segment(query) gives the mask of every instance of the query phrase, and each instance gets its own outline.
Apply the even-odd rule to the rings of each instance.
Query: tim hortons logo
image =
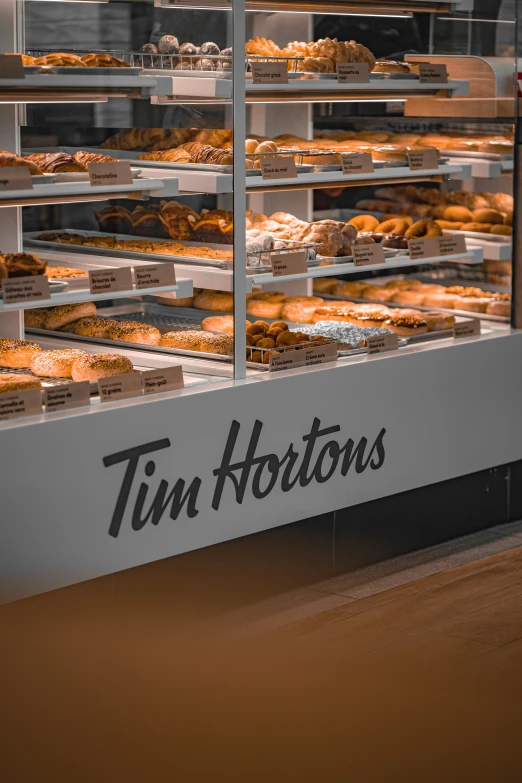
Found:
[[[248,491],[258,500],[266,497],[277,487],[287,493],[296,486],[305,487],[314,482],[322,484],[330,480],[338,470],[345,477],[352,467],[358,475],[370,467],[373,471],[381,468],[385,460],[384,438],[386,430],[382,428],[371,446],[365,436],[356,443],[351,437],[343,445],[333,436],[342,429],[337,425],[323,428],[320,419],[314,418],[310,431],[302,437],[303,446],[291,443],[282,457],[272,453],[258,455],[258,446],[263,426],[260,420],[255,421],[245,453],[239,456],[234,453],[241,426],[236,420],[232,422],[220,465],[213,472],[215,479],[212,508],[218,510],[224,497],[233,499],[237,504],[242,504]],[[140,531],[148,522],[157,526],[167,513],[175,521],[184,509],[188,519],[199,515],[198,500],[202,479],[196,475],[189,484],[183,478],[171,479],[161,478],[155,492],[147,481],[156,473],[156,462],[150,456],[171,446],[170,439],[164,438],[109,455],[102,460],[107,468],[124,462],[126,467],[109,528],[109,535],[117,538],[127,514],[133,530]]]

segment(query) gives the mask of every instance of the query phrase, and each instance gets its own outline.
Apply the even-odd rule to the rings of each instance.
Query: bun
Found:
[[[194,308],[198,309],[222,312],[233,312],[233,293],[210,290],[204,290],[194,297]]]
[[[73,364],[71,374],[74,381],[96,381],[101,378],[131,373],[134,369],[131,361],[126,357],[122,355],[109,353],[99,353],[95,354],[85,354],[77,359]]]
[[[75,361],[82,356],[86,355],[84,351],[73,349],[66,349],[62,350],[44,350],[36,353],[33,358],[30,365],[31,371],[36,375],[46,377],[67,378],[71,377],[72,367]]]
[[[91,316],[95,316],[97,312],[94,302],[86,302],[80,303],[61,305],[50,311],[46,320],[46,329],[56,331],[81,318]]]
[[[284,293],[268,291],[256,294],[248,300],[246,308],[247,315],[251,315],[264,318],[280,318],[283,304],[287,298]]]
[[[36,388],[41,389],[42,385],[40,380],[34,376],[26,374],[12,373],[2,373],[0,376],[0,393],[6,393],[30,389]]]
[[[192,330],[186,331],[176,331],[167,333],[161,336],[160,346],[211,353],[222,355],[233,356],[234,339],[232,334],[214,334],[207,332]]]
[[[504,218],[501,212],[493,209],[483,208],[485,209],[477,209],[473,211],[472,216],[472,221],[475,222],[493,224],[501,224],[504,222]]]
[[[29,368],[36,353],[41,352],[41,347],[35,343],[16,339],[6,338],[0,338],[0,367],[4,367],[16,369]]]

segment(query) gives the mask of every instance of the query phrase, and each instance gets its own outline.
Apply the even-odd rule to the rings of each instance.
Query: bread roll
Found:
[[[7,338],[0,338],[0,366],[16,369],[29,368],[35,354],[41,351],[41,347],[36,343],[22,340]]]
[[[36,353],[33,358],[30,365],[31,371],[36,375],[46,377],[63,378],[67,378],[71,377],[72,366],[77,359],[85,355],[84,351],[73,349],[66,349],[62,350],[44,350]]]
[[[121,355],[108,353],[99,353],[95,354],[85,354],[77,359],[73,364],[71,374],[74,381],[96,381],[101,378],[123,374],[132,373],[134,368],[131,361],[126,357]]]
[[[96,305],[92,302],[84,302],[64,305],[60,305],[49,312],[46,321],[46,329],[56,331],[81,318],[92,316],[96,316]]]

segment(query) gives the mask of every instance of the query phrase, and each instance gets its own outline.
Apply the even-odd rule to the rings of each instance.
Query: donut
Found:
[[[457,296],[454,309],[475,312],[486,313],[488,306],[491,301],[490,297],[480,296]]]
[[[403,236],[410,227],[407,221],[401,218],[397,218],[395,219],[390,219],[379,224],[374,230],[379,233],[386,234],[384,235],[391,234]]]
[[[339,281],[335,278],[331,277],[326,277],[324,278],[315,278],[313,281],[313,290],[315,294],[332,294]]]
[[[449,206],[444,210],[443,217],[444,220],[452,221],[456,222],[469,223],[473,221],[473,215],[471,211],[465,207],[459,206]]]
[[[0,366],[16,369],[29,368],[36,353],[41,352],[41,347],[36,343],[16,339],[6,338],[0,338]]]
[[[381,146],[372,148],[372,157],[374,160],[397,161],[406,161],[408,158],[408,149],[403,146],[390,144]]]
[[[280,318],[283,303],[287,298],[285,293],[268,291],[258,293],[247,302],[246,311],[247,315],[253,315],[259,317]]]
[[[508,300],[490,300],[485,313],[492,315],[497,315],[506,317],[510,317],[511,313],[511,302]],[[0,380],[3,376],[0,376]]]
[[[71,377],[72,367],[75,361],[86,353],[76,349],[64,349],[62,350],[43,350],[35,354],[30,365],[31,371],[36,375],[45,377],[62,378],[67,378]]]
[[[161,335],[160,331],[155,327],[150,325],[138,322],[118,322],[109,328],[105,337],[111,340],[150,345],[158,345],[160,341]]]
[[[221,312],[227,312],[232,313],[234,308],[233,301],[233,293],[210,290],[205,289],[195,296],[193,306],[197,309],[207,310]]]
[[[376,285],[372,285],[366,287],[364,298],[373,302],[384,303],[391,302],[396,290],[386,285],[382,286]]]
[[[382,325],[386,328],[390,329],[397,334],[403,336],[407,336],[417,334],[422,334],[428,332],[428,326],[422,314],[414,311],[410,311],[392,310]]]
[[[367,283],[356,281],[337,281],[332,293],[336,296],[358,298],[365,298],[366,291],[371,291],[372,287]]]
[[[461,222],[448,221],[442,219],[438,219],[434,221],[439,225],[441,229],[446,230],[460,230],[464,224]]]
[[[399,219],[405,221],[410,227],[413,223],[413,218],[409,216],[391,213],[386,213],[382,215],[382,222],[395,219]]]
[[[12,392],[38,388],[42,388],[41,380],[31,375],[14,373],[4,373],[0,375],[0,393]]]
[[[73,363],[71,373],[73,381],[95,381],[101,378],[123,374],[132,373],[134,368],[131,361],[126,357],[122,355],[109,353],[104,353],[88,354],[81,356]]]
[[[503,224],[504,218],[501,212],[497,210],[493,209],[477,209],[473,211],[472,216],[472,222],[495,224]]]
[[[317,307],[323,303],[323,299],[316,296],[299,296],[295,297],[290,297],[284,302],[281,313],[281,317],[286,320],[293,322],[304,323],[312,323],[312,317]]]
[[[31,328],[45,329],[47,317],[49,310],[41,308],[41,309],[35,308],[37,309],[28,309],[24,311],[24,322],[26,327]]]
[[[422,312],[422,316],[426,323],[428,328],[428,332],[440,331],[452,329],[455,323],[455,318],[452,314],[447,314],[437,311]]]
[[[369,232],[374,231],[379,224],[379,220],[375,217],[371,215],[357,215],[349,220],[348,224],[353,226],[358,230],[356,231]]]
[[[408,239],[404,236],[391,234],[383,239],[383,247],[386,247],[396,249],[408,249]]]
[[[405,236],[409,238],[418,238],[442,236],[442,229],[436,222],[427,220],[419,220],[407,229]]]
[[[210,316],[204,319],[201,323],[202,330],[212,332],[233,334],[234,330],[234,317],[229,315],[224,316]],[[250,321],[246,320],[246,327],[252,325]]]
[[[481,223],[473,222],[468,223],[463,223],[460,230],[465,231],[477,232],[482,233],[491,233],[492,224]]]
[[[497,224],[492,226],[490,233],[492,234],[510,236],[513,234],[513,230],[512,226],[508,225],[499,225]]]
[[[489,198],[488,199],[491,207],[501,212],[512,212],[514,208],[514,200],[512,195],[503,193],[496,193],[494,194],[488,194]]]
[[[96,316],[97,311],[96,306],[93,302],[85,302],[83,303],[77,303],[58,306],[49,312],[46,321],[46,329],[56,331],[81,318],[91,316]]]
[[[423,305],[426,293],[421,289],[417,289],[413,290],[401,290],[394,294],[391,301],[396,304],[411,306],[419,306]]]

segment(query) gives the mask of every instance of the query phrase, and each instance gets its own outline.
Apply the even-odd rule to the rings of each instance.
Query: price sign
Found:
[[[354,266],[364,266],[382,264],[386,263],[383,246],[377,242],[373,244],[368,244],[354,245],[352,248],[352,253]]]
[[[150,264],[137,267],[134,267],[135,284],[137,289],[153,288],[172,285],[176,285],[175,267],[173,263],[160,263],[158,264]]]
[[[13,392],[8,392],[0,394],[0,421],[3,421],[24,416],[38,414],[42,412],[42,395],[40,389],[29,389]]]
[[[369,65],[364,62],[362,63],[338,63],[336,67],[337,77],[339,83],[369,83],[370,77]]]
[[[145,394],[150,394],[178,389],[184,387],[184,382],[182,368],[181,364],[161,369],[155,369],[142,372],[143,390]]]
[[[448,73],[446,64],[433,64],[424,62],[418,64],[419,72],[419,81],[422,83],[448,83]]]
[[[328,343],[323,345],[311,346],[305,348],[269,354],[269,371],[278,371],[300,367],[315,365],[337,360],[337,343]]]
[[[479,319],[471,319],[469,320],[463,321],[455,323],[453,330],[453,334],[454,338],[461,338],[479,335],[481,334],[481,323]]]
[[[353,152],[351,153],[341,153],[341,162],[343,174],[371,174],[375,171],[372,157],[370,153],[361,153]]]
[[[0,79],[23,79],[25,76],[22,58],[21,55],[12,54],[5,55],[0,55]]]
[[[252,80],[253,84],[262,84],[266,85],[275,84],[289,84],[287,65],[286,62],[251,62]]]
[[[44,407],[46,412],[49,412],[88,405],[90,404],[90,381],[83,381],[81,382],[73,382],[45,389],[44,392]]]
[[[111,161],[109,162],[100,162],[88,164],[88,173],[91,186],[129,185],[133,182],[131,170],[129,161]]]
[[[6,279],[2,279],[2,289],[3,299],[5,304],[23,303],[30,301],[46,300],[50,299],[49,278],[45,275]]]
[[[295,161],[293,156],[268,156],[260,158],[260,165],[263,180],[272,180],[292,178],[297,178],[297,171]]]
[[[290,275],[307,273],[307,250],[293,253],[279,253],[270,255],[273,276],[277,277]]]
[[[428,149],[424,150],[408,150],[408,162],[410,170],[430,170],[438,168],[438,154],[436,149]]]
[[[398,335],[394,333],[390,334],[376,335],[367,339],[367,351],[368,355],[371,355],[396,350],[398,349]]]
[[[453,235],[438,237],[440,255],[448,255],[463,254],[467,252],[467,250],[464,236]]]
[[[409,239],[408,244],[410,258],[414,260],[437,257],[440,253],[439,237],[425,237],[427,238]]]
[[[23,166],[9,167],[0,167],[0,191],[8,191],[33,190],[33,182],[28,166]]]
[[[98,389],[101,402],[109,402],[115,400],[137,396],[141,396],[143,391],[141,373],[136,372],[116,376],[112,376],[104,378],[98,380]]]
[[[117,268],[94,270],[89,271],[89,278],[90,294],[96,294],[116,292],[132,290],[132,275],[130,267]]]

